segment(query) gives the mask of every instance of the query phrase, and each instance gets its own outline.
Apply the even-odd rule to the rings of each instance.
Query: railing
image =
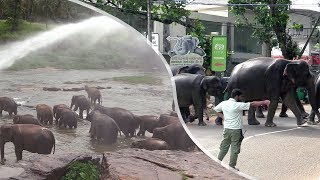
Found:
[[[287,30],[289,35],[293,38],[297,38],[301,39],[308,38],[311,33],[312,29],[313,28],[306,28],[298,29],[288,28]],[[313,36],[315,36],[317,32],[317,30],[315,30],[313,34]]]

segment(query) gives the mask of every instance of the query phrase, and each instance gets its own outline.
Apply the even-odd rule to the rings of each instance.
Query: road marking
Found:
[[[266,135],[278,133],[289,131],[295,130],[300,128],[302,127],[295,127],[297,128],[293,128],[284,130],[269,132],[260,134],[258,134],[244,138],[243,141],[245,141],[254,137],[256,137]]]
[[[262,136],[272,134],[279,133],[283,132],[290,131],[302,128],[303,127],[297,127],[295,128],[287,129],[283,130],[270,132],[258,134],[247,137],[243,139],[243,142],[248,140],[254,137]],[[214,152],[219,151],[219,147],[211,150],[208,150],[209,152],[213,154]]]

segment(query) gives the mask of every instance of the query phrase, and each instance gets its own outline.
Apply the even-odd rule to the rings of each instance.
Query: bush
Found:
[[[68,171],[66,175],[61,179],[64,180],[99,180],[100,174],[100,173],[97,166],[93,163],[91,161],[87,162],[81,162],[75,161],[77,162],[73,162],[68,168]]]

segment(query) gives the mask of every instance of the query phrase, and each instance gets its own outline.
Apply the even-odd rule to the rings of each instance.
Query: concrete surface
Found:
[[[245,136],[238,159],[237,167],[242,172],[258,179],[267,180],[271,179],[276,180],[284,180],[288,179],[292,180],[299,179],[306,179],[311,180],[320,178],[320,150],[320,124],[316,125],[310,125],[307,127],[297,127],[296,123],[296,119],[290,110],[287,111],[289,118],[279,118],[279,114],[281,106],[280,103],[273,121],[278,125],[275,127],[265,127],[264,124],[267,118],[258,118],[261,124],[256,126],[247,124],[247,116],[244,117],[244,130],[246,130]],[[194,137],[215,157],[217,157],[219,150],[219,146],[222,139],[223,127],[215,125],[214,120],[217,116],[212,116],[205,127],[197,125],[197,120],[191,124],[187,124],[187,126]],[[229,159],[229,152],[223,161],[224,164],[228,165]],[[310,105],[304,105],[306,112],[310,112],[311,108]],[[264,112],[265,116],[268,112]]]

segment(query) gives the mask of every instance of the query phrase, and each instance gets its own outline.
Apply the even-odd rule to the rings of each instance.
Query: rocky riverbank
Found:
[[[142,179],[150,180],[157,179],[239,179],[246,179],[226,169],[211,159],[203,153],[198,151],[191,152],[159,150],[155,151],[151,151],[139,149],[133,149],[129,148],[109,153],[100,156],[80,154],[64,154],[36,155],[34,158],[27,161],[23,160],[18,163],[8,162],[0,167],[0,177],[6,179],[16,179],[20,180],[33,179],[58,179],[65,174],[67,168],[70,163],[76,160],[83,161],[92,161],[101,165],[103,179],[127,179],[125,180]]]

